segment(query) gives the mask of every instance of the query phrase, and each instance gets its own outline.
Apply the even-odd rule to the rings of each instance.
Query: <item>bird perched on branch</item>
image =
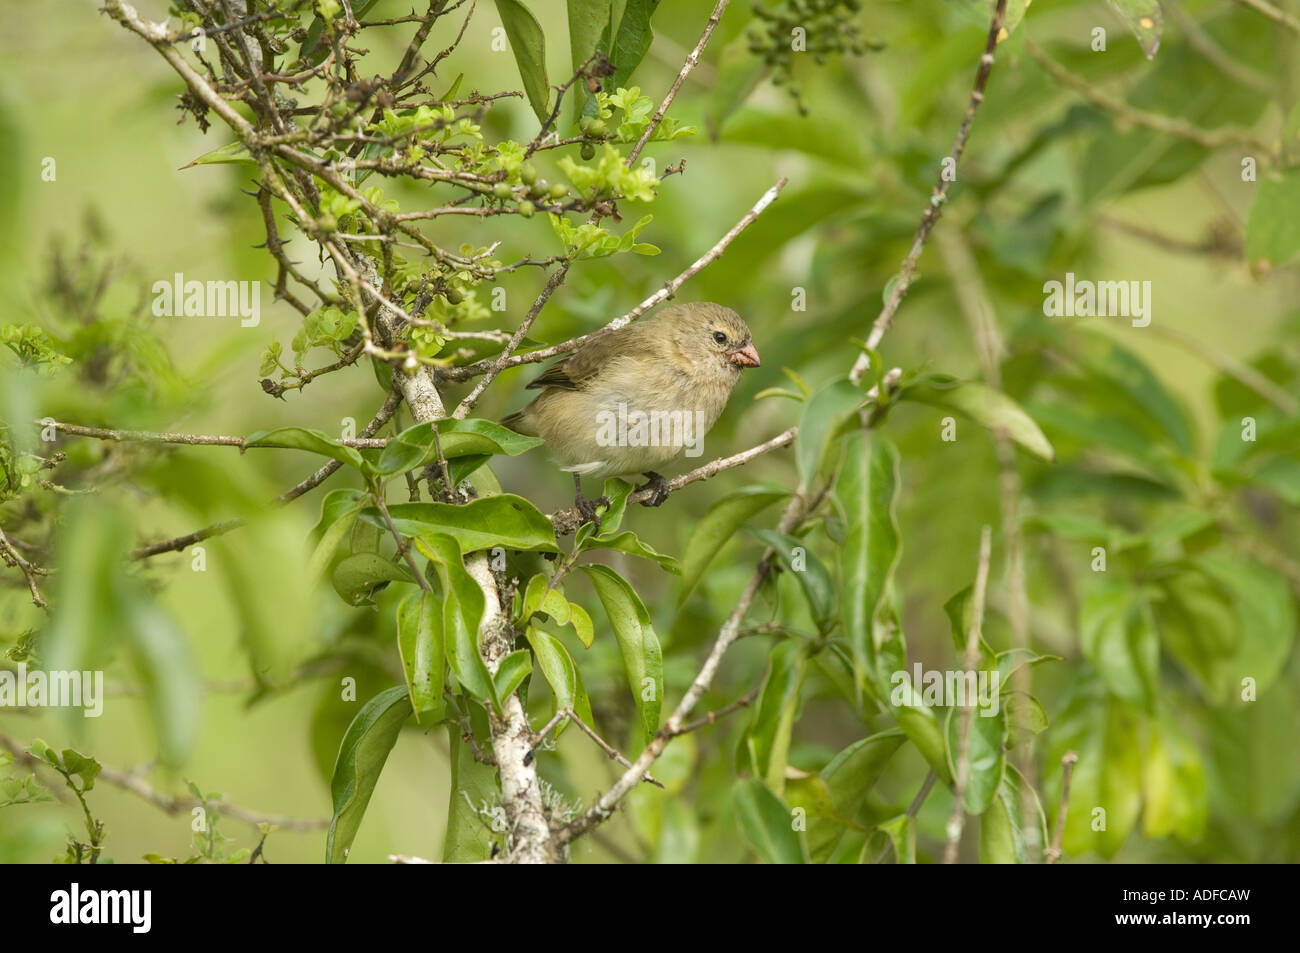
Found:
[[[665,479],[655,470],[684,451],[689,458],[701,455],[703,437],[722,412],[742,370],[761,365],[749,328],[736,312],[718,304],[701,302],[670,305],[651,317],[617,330],[598,334],[527,385],[543,392],[523,409],[504,418],[503,424],[521,433],[542,437],[563,469],[573,472],[577,506],[586,521],[597,523],[596,506],[609,500],[583,497],[581,476],[597,478],[643,473],[649,481],[640,488],[654,491],[646,505],[659,506],[669,494]]]

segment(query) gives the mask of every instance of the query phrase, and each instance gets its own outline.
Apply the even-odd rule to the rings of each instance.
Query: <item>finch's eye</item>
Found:
[[[715,331],[713,334],[713,339],[720,344],[724,344],[728,341],[726,334],[720,331]]]

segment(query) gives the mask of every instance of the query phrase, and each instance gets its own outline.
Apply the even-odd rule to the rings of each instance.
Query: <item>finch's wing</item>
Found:
[[[572,355],[550,366],[537,378],[526,385],[527,389],[555,388],[565,390],[583,390],[615,359],[652,360],[659,354],[649,336],[644,333],[645,325],[633,325],[614,331],[601,334],[582,345]]]

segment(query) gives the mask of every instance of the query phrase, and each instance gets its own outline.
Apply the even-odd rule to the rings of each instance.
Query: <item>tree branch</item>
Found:
[[[729,0],[718,0],[696,45],[688,55],[681,70],[641,136],[629,154],[625,164],[630,169],[661,123],[682,84],[698,63],[701,55],[728,4]]]
[[[896,313],[914,278],[918,262],[929,235],[942,213],[943,206],[946,201],[950,180],[941,173],[938,184],[933,190],[910,248],[901,266],[888,299],[873,324],[863,352],[859,354],[850,373],[850,379],[856,384],[861,382],[870,366],[869,350],[875,350],[892,325]],[[994,62],[994,54],[1005,17],[1006,0],[998,0],[988,31],[985,48],[980,60],[968,105],[949,156],[955,168],[964,152],[976,114],[984,98],[984,93]]]

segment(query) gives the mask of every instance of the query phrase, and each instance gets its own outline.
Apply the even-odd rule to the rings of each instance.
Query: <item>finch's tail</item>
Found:
[[[532,426],[526,408],[508,415],[501,419],[500,424],[518,433],[531,436],[537,436],[536,428]]]

